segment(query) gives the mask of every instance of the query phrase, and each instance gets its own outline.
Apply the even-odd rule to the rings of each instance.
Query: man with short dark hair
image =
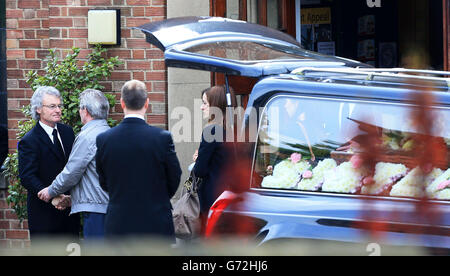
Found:
[[[49,237],[62,236],[77,240],[79,234],[80,220],[78,214],[74,214],[70,216],[70,208],[63,211],[58,210],[50,203],[42,201],[38,198],[38,192],[50,185],[55,178],[63,169],[68,159],[75,138],[74,133],[71,127],[60,123],[61,118],[62,102],[60,93],[56,88],[48,86],[38,87],[31,99],[31,111],[33,119],[37,120],[36,126],[25,135],[20,141],[18,145],[18,157],[20,182],[27,190],[27,200],[28,222],[31,241],[38,237]]]
[[[153,236],[167,238],[170,243],[175,241],[173,221],[172,217],[170,199],[175,193],[178,187],[181,173],[180,165],[175,150],[171,134],[167,131],[148,125],[144,117],[149,104],[145,84],[136,80],[132,80],[124,84],[121,93],[121,103],[125,116],[124,120],[117,126],[97,136],[97,169],[102,188],[109,193],[110,198],[105,223],[105,234],[109,239],[128,237],[132,238]]]

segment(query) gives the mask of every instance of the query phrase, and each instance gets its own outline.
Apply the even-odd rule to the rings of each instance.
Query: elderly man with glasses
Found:
[[[71,214],[81,213],[83,220],[83,234],[85,242],[102,242],[104,235],[104,220],[108,205],[109,198],[107,193],[102,190],[99,183],[99,179],[96,169],[96,163],[95,158],[97,150],[96,143],[96,139],[99,134],[109,129],[106,119],[108,118],[109,103],[103,93],[97,90],[92,89],[88,89],[82,92],[79,98],[80,102],[79,111],[80,116],[83,126],[75,141],[67,163],[63,171],[58,175],[50,186],[41,190],[38,195],[40,199],[48,202],[50,199],[60,195],[67,191],[71,191]],[[66,206],[56,206],[61,209]]]
[[[50,203],[42,201],[38,198],[38,192],[50,185],[55,178],[63,169],[67,162],[75,137],[72,128],[59,122],[61,118],[62,101],[60,93],[56,88],[49,86],[38,87],[31,99],[31,110],[32,116],[37,122],[34,128],[27,133],[20,141],[18,145],[19,176],[22,184],[27,190],[27,200],[28,222],[30,233],[30,238],[32,243],[37,238],[53,238],[56,236],[77,241],[79,236],[80,220],[78,215],[70,215],[70,208],[63,211],[57,209]],[[62,199],[67,199],[67,196],[61,196]]]

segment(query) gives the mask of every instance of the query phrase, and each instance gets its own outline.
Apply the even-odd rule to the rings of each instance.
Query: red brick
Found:
[[[22,78],[24,77],[24,73],[23,70],[7,70],[7,77],[10,78]]]
[[[73,1],[69,0],[49,0],[49,5],[56,6],[60,6],[69,4]]]
[[[150,46],[150,44],[143,39],[142,38],[140,39],[127,39],[127,47],[128,49],[137,48],[149,48]]]
[[[141,71],[136,71],[138,72],[133,72],[133,79],[144,81],[145,79],[145,72]]]
[[[87,38],[88,36],[88,29],[70,29],[69,32],[69,37],[74,38]]]
[[[20,40],[19,43],[19,48],[40,48],[41,44],[41,40]]]
[[[68,16],[87,16],[90,8],[88,7],[69,7],[68,10]]]
[[[50,18],[49,21],[49,25],[52,27],[73,27],[73,23],[72,18]]]
[[[6,53],[8,58],[10,59],[23,58],[24,56],[24,51],[22,50],[7,50]]]
[[[151,72],[146,72],[146,80],[149,81],[164,81],[166,78],[166,73],[164,72],[155,72],[149,71]]]
[[[42,67],[41,64],[41,60],[19,60],[19,68],[26,69],[40,69]]]
[[[36,34],[35,30],[26,30],[24,31],[25,37],[25,39],[36,39]]]
[[[26,230],[7,230],[6,233],[6,238],[9,239],[28,239],[29,237],[29,232]]]
[[[23,10],[6,10],[6,18],[23,18]]]
[[[20,220],[10,220],[9,223],[9,229],[14,230],[21,230],[23,229],[22,222],[21,224]]]
[[[147,61],[127,61],[127,69],[130,70],[150,70],[151,68],[151,62]]]
[[[9,206],[6,201],[6,199],[0,199],[0,209],[5,209],[9,208]]]
[[[150,49],[146,50],[146,55],[147,59],[163,59],[164,56],[162,51],[158,49]]]
[[[153,87],[152,91],[155,92],[165,92],[166,90],[166,82],[157,82],[157,81],[152,83]]]
[[[40,5],[40,1],[32,0],[18,0],[18,8],[27,9],[33,9],[33,8],[37,9],[41,7]]]
[[[37,19],[26,19],[22,20],[18,20],[18,27],[24,29],[40,29],[41,27],[41,20]]]
[[[49,16],[49,10],[37,10],[36,13],[36,17],[39,18],[48,18]]]
[[[133,55],[133,59],[144,59],[145,57],[145,50],[134,50],[132,51]]]
[[[147,120],[149,124],[166,124],[167,115],[148,115],[148,120]]]
[[[166,62],[162,61],[153,60],[152,63],[152,69],[155,70],[165,70],[166,68],[165,63]]]
[[[58,7],[50,7],[49,10],[49,16],[60,16],[61,14],[61,9]]]
[[[74,45],[74,41],[71,39],[51,39],[50,42],[50,48],[72,48]]]
[[[7,68],[12,69],[18,69],[17,66],[18,64],[16,59],[12,59],[14,60],[7,60]]]
[[[91,6],[97,6],[101,5],[108,6],[112,5],[112,1],[110,0],[88,0],[88,5]]]
[[[49,28],[49,20],[41,20],[42,28],[46,29]]]
[[[107,55],[109,57],[114,57],[118,56],[121,59],[130,59],[131,57],[131,52],[130,50],[114,49],[110,49],[112,50],[108,50]]]
[[[111,80],[123,80],[127,81],[131,79],[131,75],[130,72],[120,72],[114,71],[110,74],[112,75],[108,78]]]
[[[14,211],[10,210],[6,210],[5,213],[5,218],[8,219],[12,219],[16,220],[18,219],[17,216]]]
[[[145,12],[145,16],[149,17],[150,16],[165,16],[165,8],[163,7],[146,7]]]
[[[166,0],[152,0],[152,6],[166,6]]]
[[[128,17],[126,21],[126,27],[136,27],[150,22],[149,19],[145,18],[134,18]]]
[[[141,17],[145,16],[145,8],[143,7],[136,7],[132,9],[132,15],[135,17]]]
[[[164,93],[149,93],[149,100],[152,102],[165,102],[166,98],[166,94]]]
[[[48,30],[37,30],[36,33],[36,38],[41,39],[48,39],[49,37],[50,31]]]
[[[134,6],[149,6],[150,4],[150,0],[127,0],[127,5]]]
[[[21,30],[6,30],[6,37],[9,38],[23,38],[23,31]]]

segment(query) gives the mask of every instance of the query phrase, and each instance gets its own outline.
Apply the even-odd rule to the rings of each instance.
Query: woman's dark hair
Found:
[[[202,98],[204,94],[205,94],[210,107],[214,107],[219,108],[222,112],[223,116],[223,120],[224,126],[227,118],[226,114],[227,102],[226,91],[226,87],[222,85],[223,86],[214,86],[206,89],[202,91]],[[236,100],[233,89],[230,86],[231,103],[231,107],[236,107]],[[208,122],[212,122],[215,118],[214,114],[210,114],[210,119],[209,117]]]

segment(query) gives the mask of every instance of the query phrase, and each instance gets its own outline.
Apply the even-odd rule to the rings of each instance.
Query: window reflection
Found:
[[[266,60],[289,59],[296,59],[305,58],[304,56],[296,55],[289,49],[277,49],[273,48],[268,44],[259,44],[254,42],[238,41],[227,41],[223,42],[208,43],[188,48],[183,51],[185,51],[198,54],[240,61],[259,61]]]

